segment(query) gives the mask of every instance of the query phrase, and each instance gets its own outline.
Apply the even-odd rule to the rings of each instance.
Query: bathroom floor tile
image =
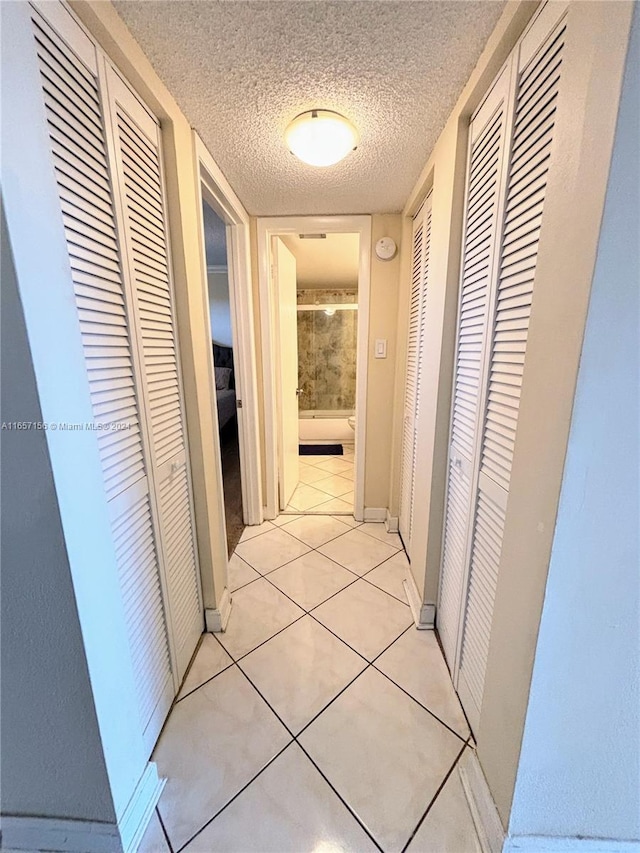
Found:
[[[309,510],[329,500],[330,496],[326,493],[313,486],[301,484],[297,486],[290,500],[289,505],[298,511],[302,511]]]
[[[339,497],[353,493],[354,486],[352,481],[339,475],[331,475],[315,483],[315,488],[325,492],[332,497]]]
[[[300,742],[348,804],[362,820],[384,851],[401,851],[458,755],[462,745],[457,738],[402,691],[370,667],[332,703],[300,736]]]
[[[312,466],[316,466],[320,463],[334,459],[336,457],[333,455],[306,455],[302,456],[299,456],[300,464],[306,464]]]
[[[253,568],[263,575],[300,556],[310,550],[308,546],[286,532],[286,528],[273,528],[269,532],[245,542],[241,542],[236,549],[236,553]]]
[[[220,642],[233,658],[239,658],[303,615],[302,610],[268,581],[262,578],[234,592],[231,612],[226,630],[217,635]]]
[[[228,565],[228,588],[231,593],[243,586],[260,577],[260,574],[257,572],[236,553],[234,553],[229,560]]]
[[[393,556],[362,576],[369,582],[397,598],[404,603],[408,603],[405,592],[403,582],[407,577],[410,570],[409,563],[404,551],[399,551]]]
[[[313,610],[313,616],[358,652],[371,661],[401,634],[413,621],[409,607],[386,593],[362,580],[358,580]]]
[[[272,572],[268,577],[270,582],[274,584],[301,607],[306,610],[310,610],[356,580],[357,576],[316,551],[312,551]]]
[[[241,661],[240,666],[282,720],[294,734],[298,733],[354,678],[366,668],[366,662],[310,616],[305,616],[257,649]]]
[[[342,471],[348,470],[352,467],[353,463],[338,456],[334,456],[329,459],[318,463],[316,467],[320,469],[325,470],[333,474],[338,474]]]
[[[453,688],[450,676],[433,630],[411,629],[404,634],[377,660],[375,665],[420,702],[441,720],[449,726],[462,738],[466,739],[470,732],[457,696]]]
[[[291,744],[247,789],[185,848],[184,853],[277,853],[301,853],[305,851],[343,851],[347,853],[375,853],[376,847],[297,744]]]
[[[348,522],[329,516],[301,516],[287,527],[287,532],[295,536],[312,548],[316,548],[348,531],[349,527]]]
[[[321,552],[335,561],[360,575],[364,574],[390,557],[397,553],[397,549],[363,532],[358,528],[349,532],[319,548]]]
[[[441,853],[481,853],[481,848],[473,820],[456,766],[436,799],[407,849],[407,853],[425,853],[425,851],[437,851]]]
[[[255,537],[260,535],[273,529],[274,527],[271,521],[264,521],[261,525],[256,525],[246,526],[240,538],[240,542],[244,542]]]
[[[174,850],[182,846],[261,769],[286,745],[290,738],[284,727],[237,667],[233,666],[174,706],[153,756],[159,772],[167,781],[158,805],[159,811]]]
[[[325,479],[330,476],[329,472],[319,469],[314,466],[306,464],[301,464],[299,467],[299,471],[298,478],[300,483],[308,485],[311,485]]]
[[[316,512],[335,515],[335,514],[342,513],[353,514],[354,504],[353,500],[349,495],[345,495],[341,498],[329,498],[329,500],[319,505],[312,511]]]
[[[199,648],[187,674],[177,698],[181,699],[218,674],[233,663],[231,658],[213,635],[206,633],[203,637]]]

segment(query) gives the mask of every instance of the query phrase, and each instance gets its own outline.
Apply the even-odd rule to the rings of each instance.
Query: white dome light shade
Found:
[[[358,145],[358,131],[344,116],[331,111],[318,109],[302,113],[291,122],[286,131],[285,138],[290,151],[303,162],[313,166],[322,167],[333,165],[343,159]]]

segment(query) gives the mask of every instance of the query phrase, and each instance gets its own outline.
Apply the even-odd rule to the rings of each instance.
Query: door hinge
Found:
[[[241,408],[243,407],[242,400],[238,399],[236,402],[236,404],[237,408]]]

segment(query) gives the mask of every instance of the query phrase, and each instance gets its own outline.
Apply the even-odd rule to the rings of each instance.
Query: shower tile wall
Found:
[[[320,304],[343,303],[357,303],[357,288],[327,289],[315,289],[299,289],[297,292],[297,300],[298,304]]]
[[[355,410],[357,327],[357,310],[338,310],[330,317],[323,311],[298,311],[298,322],[299,387],[304,391],[299,400],[300,411],[328,410],[333,411]],[[358,299],[355,291],[340,290],[324,291],[299,291],[298,304],[324,304],[354,302]]]

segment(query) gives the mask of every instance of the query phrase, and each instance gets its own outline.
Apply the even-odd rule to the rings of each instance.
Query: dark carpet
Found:
[[[228,552],[229,556],[233,553],[244,529],[239,451],[237,421],[235,417],[223,429],[220,436],[224,497]]]

